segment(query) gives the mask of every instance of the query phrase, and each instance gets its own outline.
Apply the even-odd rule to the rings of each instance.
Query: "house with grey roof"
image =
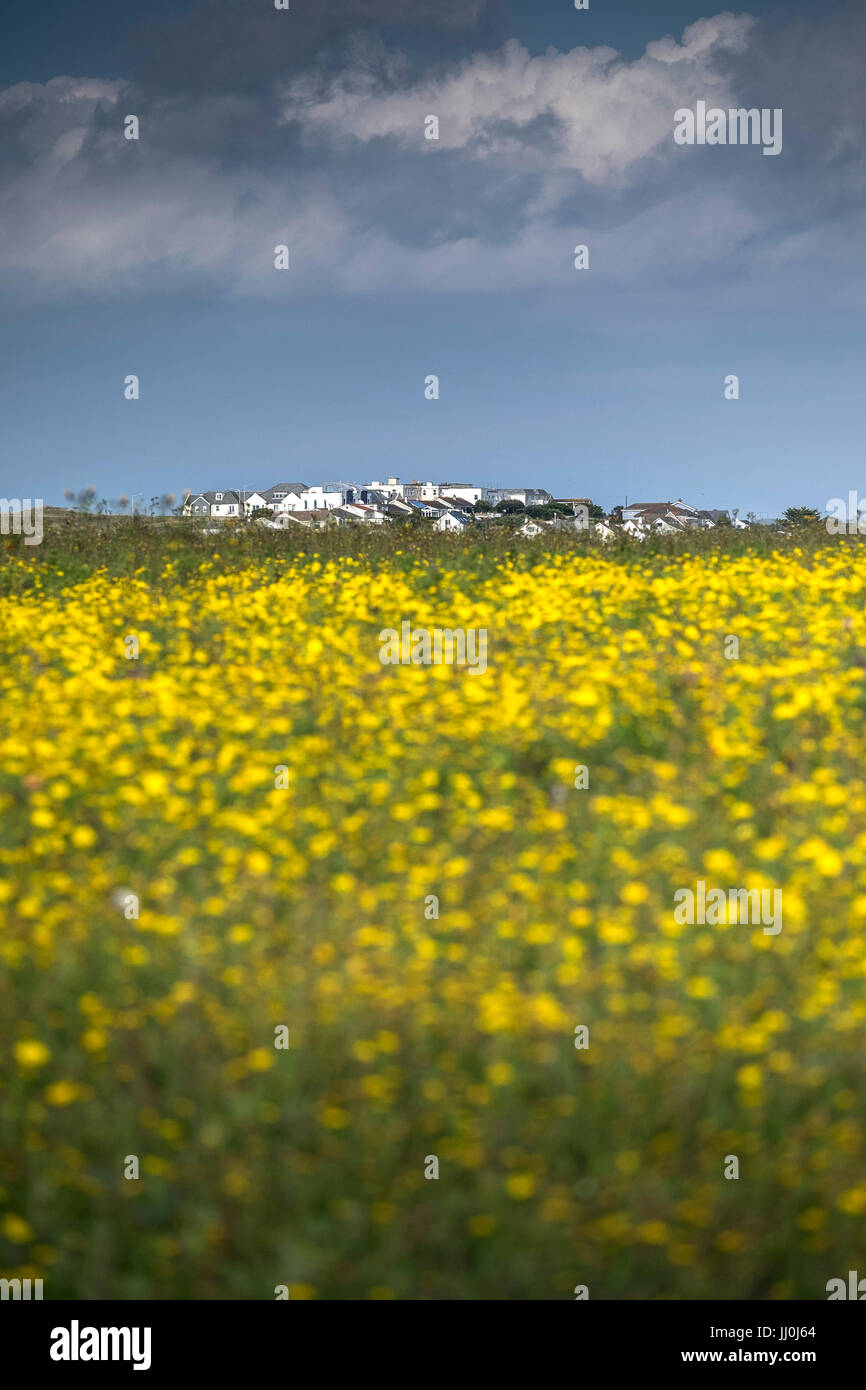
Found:
[[[271,487],[264,490],[261,494],[265,501],[265,505],[275,512],[289,510],[293,507],[292,498],[299,498],[307,490],[307,484],[300,482],[276,483]]]
[[[470,523],[465,513],[450,509],[443,512],[435,522],[436,529],[445,532],[463,532],[469,527]]]
[[[222,490],[204,492],[188,498],[184,505],[184,514],[201,517],[206,516],[225,519],[238,518],[242,513],[242,506],[237,492],[232,490]]]

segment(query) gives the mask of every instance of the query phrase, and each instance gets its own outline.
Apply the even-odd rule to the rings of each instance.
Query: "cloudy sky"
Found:
[[[790,503],[818,504],[866,484],[862,459],[866,9],[861,0],[754,0],[747,11],[722,11],[699,0],[591,0],[588,12],[564,0],[299,0],[282,12],[269,0],[149,0],[149,4],[11,0],[0,63],[0,494],[62,501],[64,489],[92,485],[105,497],[384,475],[534,485],[604,503],[672,497],[773,515]],[[673,139],[674,111],[697,105],[783,109],[783,153],[767,158],[759,147],[678,146]],[[140,377],[140,400],[124,400],[124,377]],[[590,247],[590,270],[574,269],[575,245]],[[274,269],[276,245],[290,247],[291,269]],[[425,377],[439,375],[440,400],[424,399]],[[740,377],[740,400],[724,399],[727,375]],[[124,139],[124,117],[139,117],[140,139]],[[439,118],[439,140],[424,139],[427,116]]]

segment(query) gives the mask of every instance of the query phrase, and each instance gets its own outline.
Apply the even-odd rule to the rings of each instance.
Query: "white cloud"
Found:
[[[661,149],[670,153],[674,110],[702,98],[716,104],[728,101],[728,80],[716,69],[719,50],[741,50],[754,21],[750,16],[723,14],[688,26],[679,45],[670,37],[649,45],[645,55],[628,63],[611,47],[581,48],[534,57],[515,39],[498,52],[476,55],[445,76],[400,90],[384,90],[381,80],[362,68],[342,74],[321,93],[316,77],[304,76],[289,84],[284,93],[283,119],[300,121],[308,139],[368,141],[386,137],[423,148],[424,119],[431,114],[438,116],[440,137],[434,148],[463,151],[475,159],[523,157],[531,165],[551,167],[551,150],[521,143],[520,134],[541,118],[554,118],[559,128],[552,156],[553,166],[576,171],[589,181],[603,184],[622,175],[629,165]]]

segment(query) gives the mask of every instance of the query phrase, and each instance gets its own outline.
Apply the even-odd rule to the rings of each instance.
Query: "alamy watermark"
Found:
[[[40,1302],[43,1298],[43,1278],[32,1279],[16,1277],[12,1278],[2,1277],[0,1281],[0,1300],[27,1301],[34,1299]]]
[[[674,893],[674,921],[679,924],[698,925],[719,925],[725,923],[755,925],[763,925],[764,935],[776,935],[782,930],[782,889],[758,889],[732,888],[728,890],[714,888],[707,891],[705,881],[698,879],[695,890],[687,888],[679,889]]]
[[[830,534],[866,534],[866,498],[859,499],[856,490],[849,490],[847,502],[841,498],[832,498],[827,501],[825,510],[828,514],[825,521],[826,530]]]
[[[12,499],[0,498],[0,534],[5,535],[13,534],[17,535],[24,534],[24,545],[39,545],[43,539],[43,499]]]
[[[487,668],[487,629],[442,629],[412,628],[409,620],[403,620],[399,632],[395,629],[384,629],[379,634],[381,664],[466,665],[471,675],[484,674]]]
[[[133,1371],[148,1370],[151,1364],[152,1329],[148,1327],[130,1327],[80,1326],[78,1319],[73,1319],[69,1327],[60,1325],[52,1329],[49,1356],[54,1361],[120,1361],[131,1362]]]
[[[849,1270],[847,1288],[844,1278],[833,1278],[826,1283],[825,1288],[828,1295],[828,1301],[847,1300],[866,1301],[866,1278],[858,1278],[857,1270]]]
[[[768,156],[779,155],[782,150],[782,122],[783,112],[781,108],[739,108],[726,110],[713,107],[707,109],[706,101],[698,101],[694,112],[689,108],[680,108],[675,113],[674,141],[680,145],[763,145],[763,155]]]

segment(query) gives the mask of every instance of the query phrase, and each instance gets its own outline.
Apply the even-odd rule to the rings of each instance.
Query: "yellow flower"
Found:
[[[649,896],[649,891],[644,883],[634,881],[625,884],[621,890],[620,896],[623,901],[629,904],[640,904],[646,901]]]
[[[350,1117],[347,1111],[341,1107],[333,1106],[327,1106],[322,1113],[322,1122],[327,1128],[337,1130],[344,1128],[349,1124]]]
[[[20,1067],[25,1070],[37,1068],[46,1064],[50,1059],[51,1053],[46,1045],[34,1039],[25,1039],[16,1043],[14,1050],[15,1059]]]
[[[661,1221],[648,1221],[635,1228],[635,1239],[647,1244],[658,1245],[664,1244],[670,1239],[670,1232],[666,1223]]]
[[[755,1064],[748,1064],[740,1068],[737,1072],[737,1080],[745,1089],[755,1089],[761,1086],[763,1082],[763,1075],[761,1067]]]
[[[50,1106],[62,1107],[71,1104],[82,1097],[82,1087],[76,1083],[69,1080],[61,1080],[47,1086],[44,1091],[45,1099]]]
[[[866,1209],[866,1182],[845,1191],[839,1198],[837,1204],[838,1208],[846,1214],[860,1216]]]
[[[8,1212],[3,1218],[0,1228],[5,1238],[14,1244],[24,1244],[34,1239],[34,1233],[27,1221],[20,1217]]]
[[[715,997],[718,991],[715,982],[707,976],[696,976],[686,984],[686,991],[691,997],[699,999],[706,999]]]

